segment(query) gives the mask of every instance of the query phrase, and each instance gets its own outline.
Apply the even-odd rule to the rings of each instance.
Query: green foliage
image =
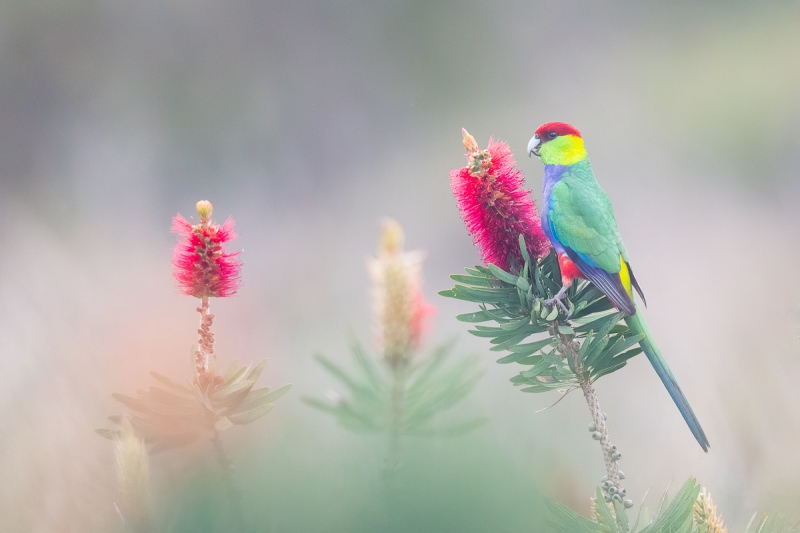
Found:
[[[273,402],[287,392],[292,385],[288,384],[275,389],[269,387],[253,388],[266,363],[265,359],[255,366],[249,365],[240,366],[235,360],[224,375],[213,375],[208,386],[201,386],[196,378],[183,385],[155,372],[150,373],[159,386],[152,386],[147,390],[138,390],[135,397],[114,393],[113,397],[131,411],[129,417],[136,433],[147,442],[153,452],[179,447],[203,438],[210,438],[218,431],[223,431],[235,425],[249,424],[268,413],[273,407]],[[98,434],[112,439],[119,435],[119,430],[97,429]],[[118,424],[121,420],[121,416],[111,416],[111,420]]]
[[[643,336],[633,334],[622,320],[623,314],[615,311],[609,300],[592,283],[577,279],[566,293],[565,305],[569,311],[566,315],[555,305],[544,304],[561,289],[561,276],[555,252],[534,263],[528,255],[522,237],[519,237],[525,263],[518,276],[494,266],[466,268],[467,275],[450,276],[457,283],[451,290],[441,291],[439,295],[477,303],[480,311],[458,315],[457,319],[474,325],[470,333],[476,336],[488,338],[493,352],[510,352],[496,361],[501,364],[516,363],[527,367],[510,380],[524,392],[546,392],[553,389],[574,388],[580,380],[593,381],[623,367],[629,359],[642,351],[637,345]],[[569,341],[579,350],[577,359],[565,356],[557,346]],[[530,341],[531,336],[542,336]]]
[[[787,523],[786,517],[780,514],[755,513],[751,518],[745,530],[745,533],[789,533],[800,532],[800,524],[796,523],[792,524]]]
[[[400,386],[402,394],[402,412],[396,430],[405,435],[424,435],[437,434],[454,435],[468,431],[484,422],[482,418],[475,418],[445,426],[433,426],[429,423],[435,415],[449,408],[465,397],[479,380],[482,374],[477,368],[478,358],[462,358],[448,365],[446,360],[451,351],[451,344],[436,348],[430,355],[398,374],[392,375],[388,368],[378,363],[379,359],[368,355],[358,343],[354,343],[352,349],[356,364],[354,369],[348,372],[322,355],[316,359],[347,388],[348,395],[333,402],[309,397],[304,399],[307,404],[333,415],[343,427],[360,432],[388,432],[392,423],[392,401],[393,387]]]
[[[693,520],[693,509],[701,487],[691,478],[685,482],[672,501],[659,515],[652,520],[645,518],[642,529],[637,529],[638,524],[631,525],[625,509],[619,502],[613,500],[613,505],[605,503],[601,489],[598,486],[593,504],[593,520],[588,519],[555,500],[548,500],[548,506],[551,514],[550,521],[556,531],[567,533],[593,533],[597,532],[610,533],[688,533],[695,532]],[[650,515],[645,509],[645,517]]]

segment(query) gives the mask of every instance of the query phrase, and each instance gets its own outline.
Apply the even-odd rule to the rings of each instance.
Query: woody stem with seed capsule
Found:
[[[198,330],[199,337],[198,342],[198,347],[195,352],[195,363],[197,374],[201,384],[207,384],[210,375],[209,368],[209,362],[212,358],[215,364],[214,343],[214,335],[211,331],[214,315],[210,313],[208,295],[203,295],[201,299],[201,305],[196,309],[200,314],[200,326]]]
[[[584,376],[584,369],[574,342],[571,338],[558,332],[558,323],[555,322],[556,331],[562,353],[572,359],[578,381],[590,411],[593,420],[595,439],[599,434],[599,440],[603,453],[608,481],[616,494],[622,489],[620,482],[620,471],[617,461],[618,457],[615,457],[616,449],[611,446],[608,428],[604,415],[601,409],[594,389],[589,379]],[[609,490],[603,487],[604,493],[609,494]]]

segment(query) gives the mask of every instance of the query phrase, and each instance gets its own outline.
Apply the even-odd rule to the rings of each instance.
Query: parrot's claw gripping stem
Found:
[[[557,305],[564,313],[567,317],[569,314],[569,310],[563,302],[563,300],[566,296],[566,292],[569,287],[570,286],[565,284],[554,297],[549,299],[546,299],[542,302],[546,305]]]

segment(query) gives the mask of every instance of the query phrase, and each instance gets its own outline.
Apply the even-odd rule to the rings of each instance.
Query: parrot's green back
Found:
[[[607,196],[597,182],[587,159],[570,167],[553,187],[549,214],[551,223],[556,230],[562,243],[578,253],[585,256],[602,269],[608,272],[620,272],[620,256],[628,262],[628,256],[617,227],[611,204]]]
[[[630,315],[634,314],[633,292],[634,288],[643,296],[630,268],[628,254],[618,230],[612,207],[607,195],[596,181],[587,157],[573,164],[561,166],[557,179],[553,179],[549,191],[546,182],[545,199],[546,218],[550,236],[578,266],[584,275],[604,291],[616,306]]]

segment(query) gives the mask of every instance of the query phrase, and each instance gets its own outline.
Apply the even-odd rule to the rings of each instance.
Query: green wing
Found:
[[[621,267],[620,256],[628,263],[627,252],[618,231],[612,208],[608,197],[595,181],[578,178],[565,177],[553,186],[548,216],[553,227],[554,232],[561,243],[572,250],[592,266],[598,267],[609,273],[618,273]]]
[[[591,175],[585,176],[577,175],[565,175],[552,189],[549,205],[548,217],[552,232],[565,249],[568,255],[586,277],[596,285],[618,308],[630,315],[637,313],[632,297],[632,288],[636,289],[644,301],[644,297],[630,267],[627,253],[618,230],[609,199]]]

